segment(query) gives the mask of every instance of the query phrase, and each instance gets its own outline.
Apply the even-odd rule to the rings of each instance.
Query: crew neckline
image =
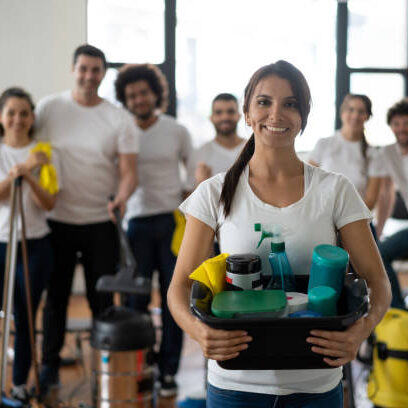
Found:
[[[275,211],[286,211],[299,206],[306,200],[309,195],[314,178],[316,168],[308,164],[303,161],[304,190],[303,196],[297,201],[287,206],[283,207],[278,207],[263,201],[255,194],[251,187],[249,183],[249,165],[246,166],[243,173],[243,177],[241,177],[241,183],[243,183],[245,188],[248,192],[253,201],[258,205],[264,208],[268,208]]]

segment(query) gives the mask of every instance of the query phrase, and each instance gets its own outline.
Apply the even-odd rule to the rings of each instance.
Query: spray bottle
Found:
[[[266,288],[267,289],[280,289],[286,292],[296,292],[296,286],[295,277],[293,273],[285,251],[285,243],[283,240],[279,226],[274,226],[272,233],[273,236],[271,240],[271,251],[269,255],[269,261],[272,271],[272,279]]]
[[[254,225],[254,230],[261,233],[261,238],[257,246],[258,249],[265,238],[271,238],[271,251],[269,255],[269,262],[271,266],[271,273],[267,274],[263,273],[262,277],[263,289],[281,289],[287,292],[295,292],[295,278],[289,263],[285,250],[285,244],[283,240],[280,227],[278,225],[270,226],[266,226],[258,223]]]
[[[265,238],[272,238],[273,236],[272,229],[269,225],[265,227],[265,224],[257,223],[253,225],[256,232],[261,232],[261,237],[256,247],[257,248],[259,248]],[[272,274],[269,268],[263,268],[262,275],[262,287],[265,289],[271,281],[272,277]]]

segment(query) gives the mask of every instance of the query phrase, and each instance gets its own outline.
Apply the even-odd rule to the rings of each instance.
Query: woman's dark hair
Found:
[[[134,64],[130,65],[126,65],[120,69],[119,73],[115,82],[116,99],[126,106],[125,88],[129,84],[139,81],[146,81],[157,98],[156,107],[159,108],[162,112],[166,111],[168,104],[168,97],[169,93],[168,88],[168,83],[166,78],[160,69],[156,66],[152,64]]]
[[[290,84],[295,98],[297,102],[297,108],[301,117],[301,132],[302,134],[306,126],[311,104],[311,96],[309,87],[303,74],[293,65],[283,60],[280,60],[274,63],[264,66],[257,70],[252,76],[245,89],[243,109],[245,115],[249,112],[249,107],[256,87],[260,81],[267,77],[274,75],[287,80]],[[226,218],[229,214],[231,209],[233,199],[239,179],[244,169],[250,160],[255,150],[255,138],[253,133],[244,147],[240,155],[228,172],[226,174],[220,198],[220,202],[224,207],[224,214]]]
[[[32,112],[34,112],[35,106],[32,99],[31,95],[23,89],[18,87],[12,87],[7,89],[1,94],[0,99],[0,112],[2,111],[8,99],[14,97],[24,99],[27,101],[30,106]],[[0,136],[4,136],[4,129],[0,122]],[[32,126],[29,131],[29,136],[32,136],[34,132],[34,126]]]
[[[390,125],[391,121],[394,117],[395,116],[399,116],[408,115],[408,98],[404,98],[396,103],[392,106],[389,109],[387,113],[387,124]]]
[[[361,100],[365,106],[366,112],[369,118],[373,115],[372,112],[372,103],[369,97],[363,94],[346,94],[344,98],[340,108],[340,112],[343,112],[347,105],[350,100],[357,99]],[[369,145],[368,144],[365,134],[364,130],[362,133],[361,142],[361,152],[363,157],[366,162],[367,160],[367,150]],[[366,163],[367,167],[368,163]]]

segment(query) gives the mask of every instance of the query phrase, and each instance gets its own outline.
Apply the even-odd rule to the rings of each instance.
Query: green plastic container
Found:
[[[284,317],[287,313],[287,301],[285,292],[281,290],[263,290],[261,291],[247,290],[241,291],[226,291],[218,293],[214,298],[211,305],[211,311],[214,316],[222,318],[265,317]]]

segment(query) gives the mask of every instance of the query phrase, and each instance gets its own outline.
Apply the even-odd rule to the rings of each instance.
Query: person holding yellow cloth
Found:
[[[22,197],[25,215],[29,270],[30,274],[32,303],[34,317],[42,294],[47,285],[53,266],[53,256],[49,236],[50,231],[46,219],[46,212],[51,210],[55,204],[58,190],[61,186],[61,182],[58,178],[58,161],[56,157],[51,151],[51,146],[38,143],[33,139],[34,133],[34,106],[30,95],[21,88],[8,88],[0,97],[0,271],[0,298],[3,293],[3,284],[7,244],[9,236],[10,202],[10,193],[12,184],[16,178],[22,177]],[[14,303],[15,343],[15,356],[13,364],[13,386],[11,392],[12,397],[24,403],[28,402],[27,382],[31,361],[28,322],[26,306],[25,286],[23,274],[23,260],[19,249],[17,262]],[[21,240],[21,224],[19,224],[17,239]]]

